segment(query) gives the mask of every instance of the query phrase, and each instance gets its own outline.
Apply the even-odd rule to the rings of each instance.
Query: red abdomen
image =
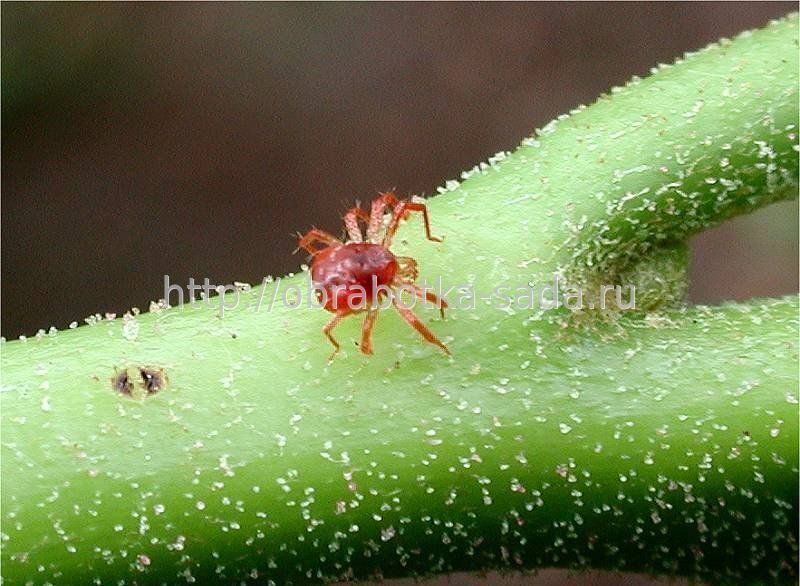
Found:
[[[325,291],[325,297],[321,291],[317,292],[318,299],[324,302],[325,309],[332,312],[343,312],[350,313],[366,309],[373,301],[378,301],[375,297],[380,294],[378,287],[382,285],[387,286],[391,284],[397,271],[397,261],[395,256],[387,249],[377,244],[365,243],[349,243],[344,245],[330,247],[319,251],[313,258],[311,268],[311,276],[314,284]]]

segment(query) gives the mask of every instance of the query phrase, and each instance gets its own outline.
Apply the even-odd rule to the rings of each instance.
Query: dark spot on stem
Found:
[[[123,370],[118,372],[115,371],[114,376],[111,377],[111,388],[124,395],[130,395],[133,390],[133,384],[128,376],[128,370]]]
[[[154,394],[163,389],[166,385],[166,379],[162,369],[155,369],[143,367],[139,369],[139,371],[141,376],[142,384],[148,395],[150,394]]]
[[[122,394],[131,395],[133,387],[133,385],[128,376],[127,370],[117,371],[111,379],[112,389]]]
[[[143,396],[152,395],[165,388],[167,384],[167,379],[164,370],[160,368],[143,367],[139,367],[135,370],[126,368],[121,370],[115,368],[115,373],[111,380],[112,389],[120,394],[135,398],[142,398]],[[139,377],[134,374],[138,369]]]

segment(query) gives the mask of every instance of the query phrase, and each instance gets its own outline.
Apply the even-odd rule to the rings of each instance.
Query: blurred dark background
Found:
[[[355,199],[369,200],[378,189],[396,187],[401,194],[425,194],[498,151],[512,149],[535,128],[635,75],[646,75],[651,66],[791,12],[797,3],[718,3],[342,4],[24,3],[2,2],[2,335],[12,338],[52,326],[62,328],[95,312],[121,312],[163,296],[163,274],[184,285],[190,276],[225,283],[236,280],[254,282],[295,269],[305,258],[293,255],[293,233],[315,224],[338,232],[340,212]],[[796,292],[798,276],[797,204],[778,204],[694,239],[692,300],[703,302]]]

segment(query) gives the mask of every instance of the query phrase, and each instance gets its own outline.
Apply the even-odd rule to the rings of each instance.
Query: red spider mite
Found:
[[[417,298],[425,299],[439,307],[443,318],[447,304],[444,299],[415,285],[418,274],[416,261],[410,257],[397,257],[389,250],[392,239],[401,221],[411,212],[422,212],[427,240],[442,241],[431,234],[426,204],[397,199],[393,192],[380,194],[372,203],[370,214],[359,207],[349,209],[343,217],[348,239],[345,243],[324,231],[313,228],[299,239],[299,246],[311,253],[311,277],[320,302],[325,301],[324,308],[335,314],[322,330],[334,347],[330,360],[334,358],[341,347],[332,334],[333,329],[348,315],[366,312],[362,328],[360,349],[365,354],[373,354],[372,331],[375,324],[380,302],[390,291],[394,294],[399,286],[412,291]],[[410,309],[399,304],[393,295],[391,302],[394,308],[425,340],[437,346],[449,355],[449,350],[419,319]],[[390,220],[381,238],[380,233],[383,226],[385,210],[392,207]],[[367,224],[365,242],[359,226],[359,220]],[[324,244],[322,248],[315,247],[316,243]]]

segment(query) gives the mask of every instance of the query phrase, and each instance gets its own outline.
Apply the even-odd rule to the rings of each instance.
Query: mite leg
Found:
[[[400,222],[408,212],[414,211],[423,213],[424,225],[427,239],[436,242],[441,242],[441,239],[432,235],[431,232],[427,208],[425,204],[406,201],[402,201],[395,206],[392,218],[387,228],[382,245],[388,248]]]
[[[320,249],[314,248],[315,243],[320,242],[329,246],[341,244],[339,240],[327,232],[315,228],[309,231],[299,239],[299,244],[298,248],[303,248],[313,255],[315,253]]]
[[[430,302],[440,309],[441,317],[445,318],[445,311],[448,307],[447,302],[442,298],[438,296],[431,291],[427,289],[424,290],[417,286],[414,286],[414,291],[416,296],[421,299],[423,298],[429,302]]]
[[[372,202],[367,231],[367,241],[375,244],[379,243],[379,239],[378,235],[382,226],[385,210],[387,206],[396,207],[400,202],[393,192],[382,193]]]
[[[373,354],[372,341],[372,332],[378,313],[379,308],[375,307],[369,309],[363,323],[362,329],[361,348],[362,353],[367,354]]]
[[[358,207],[349,209],[344,217],[344,222],[350,241],[359,243],[363,241],[361,231],[358,225],[358,220],[360,219],[369,225],[370,217],[365,211]]]
[[[334,347],[334,350],[329,358],[329,362],[332,362],[335,356],[340,350],[340,346],[336,339],[332,336],[332,331],[347,314],[342,312],[335,314],[331,319],[323,328],[323,332]]]
[[[402,307],[393,300],[393,305],[404,320],[422,335],[425,340],[441,348],[445,353],[449,355],[451,354],[449,350],[419,319],[410,309]]]

